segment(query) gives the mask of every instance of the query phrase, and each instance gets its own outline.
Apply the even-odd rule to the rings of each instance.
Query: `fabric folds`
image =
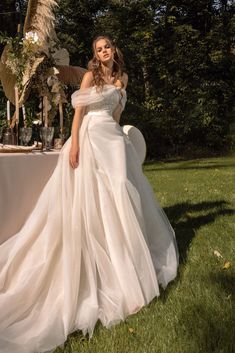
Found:
[[[0,246],[0,353],[34,353],[51,352],[59,345],[63,345],[69,333],[79,330],[92,336],[94,328],[99,319],[105,327],[110,327],[137,311],[159,294],[159,285],[165,287],[177,275],[178,253],[173,230],[164,212],[159,205],[145,176],[133,145],[123,134],[121,127],[112,119],[112,113],[122,98],[118,89],[107,85],[102,93],[103,98],[92,88],[84,92],[76,92],[73,96],[73,105],[84,104],[89,108],[85,116],[79,133],[80,151],[79,166],[74,171],[69,165],[69,154],[71,139],[66,142],[61,151],[56,168],[41,194],[35,207],[22,229]]]

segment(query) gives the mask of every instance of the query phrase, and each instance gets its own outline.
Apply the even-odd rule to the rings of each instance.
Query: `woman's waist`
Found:
[[[110,110],[102,109],[102,110],[100,109],[98,110],[90,110],[87,112],[86,112],[85,116],[98,116],[111,117],[112,119],[112,112]]]

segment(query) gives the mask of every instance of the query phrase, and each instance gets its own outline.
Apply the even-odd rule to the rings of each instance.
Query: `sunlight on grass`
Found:
[[[57,349],[55,353],[185,353],[231,353],[235,351],[235,308],[234,301],[235,277],[235,162],[235,158],[213,158],[209,159],[148,164],[144,166],[144,170],[154,190],[159,201],[164,208],[175,230],[180,253],[180,265],[178,277],[165,291],[161,291],[161,296],[154,300],[137,314],[130,317],[124,322],[108,330],[98,324],[91,340],[85,338],[79,333],[75,333],[70,336],[64,349]]]

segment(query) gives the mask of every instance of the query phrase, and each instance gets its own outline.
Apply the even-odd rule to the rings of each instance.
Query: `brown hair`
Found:
[[[112,75],[114,78],[114,82],[122,77],[123,73],[124,63],[123,56],[120,50],[113,42],[109,37],[104,35],[105,36],[99,36],[94,39],[92,45],[93,54],[93,58],[89,61],[88,66],[88,70],[90,70],[93,74],[93,80],[95,85],[99,87],[103,87],[105,83],[104,79],[103,78],[103,73],[101,64],[100,60],[97,59],[96,54],[96,44],[99,40],[103,39],[107,41],[110,45],[114,52],[114,61],[112,71]]]

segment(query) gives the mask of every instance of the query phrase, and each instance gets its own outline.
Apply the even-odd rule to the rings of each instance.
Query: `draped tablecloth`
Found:
[[[14,153],[0,153],[0,244],[19,231],[35,204],[42,190],[52,173],[58,160],[59,152],[52,152]]]

